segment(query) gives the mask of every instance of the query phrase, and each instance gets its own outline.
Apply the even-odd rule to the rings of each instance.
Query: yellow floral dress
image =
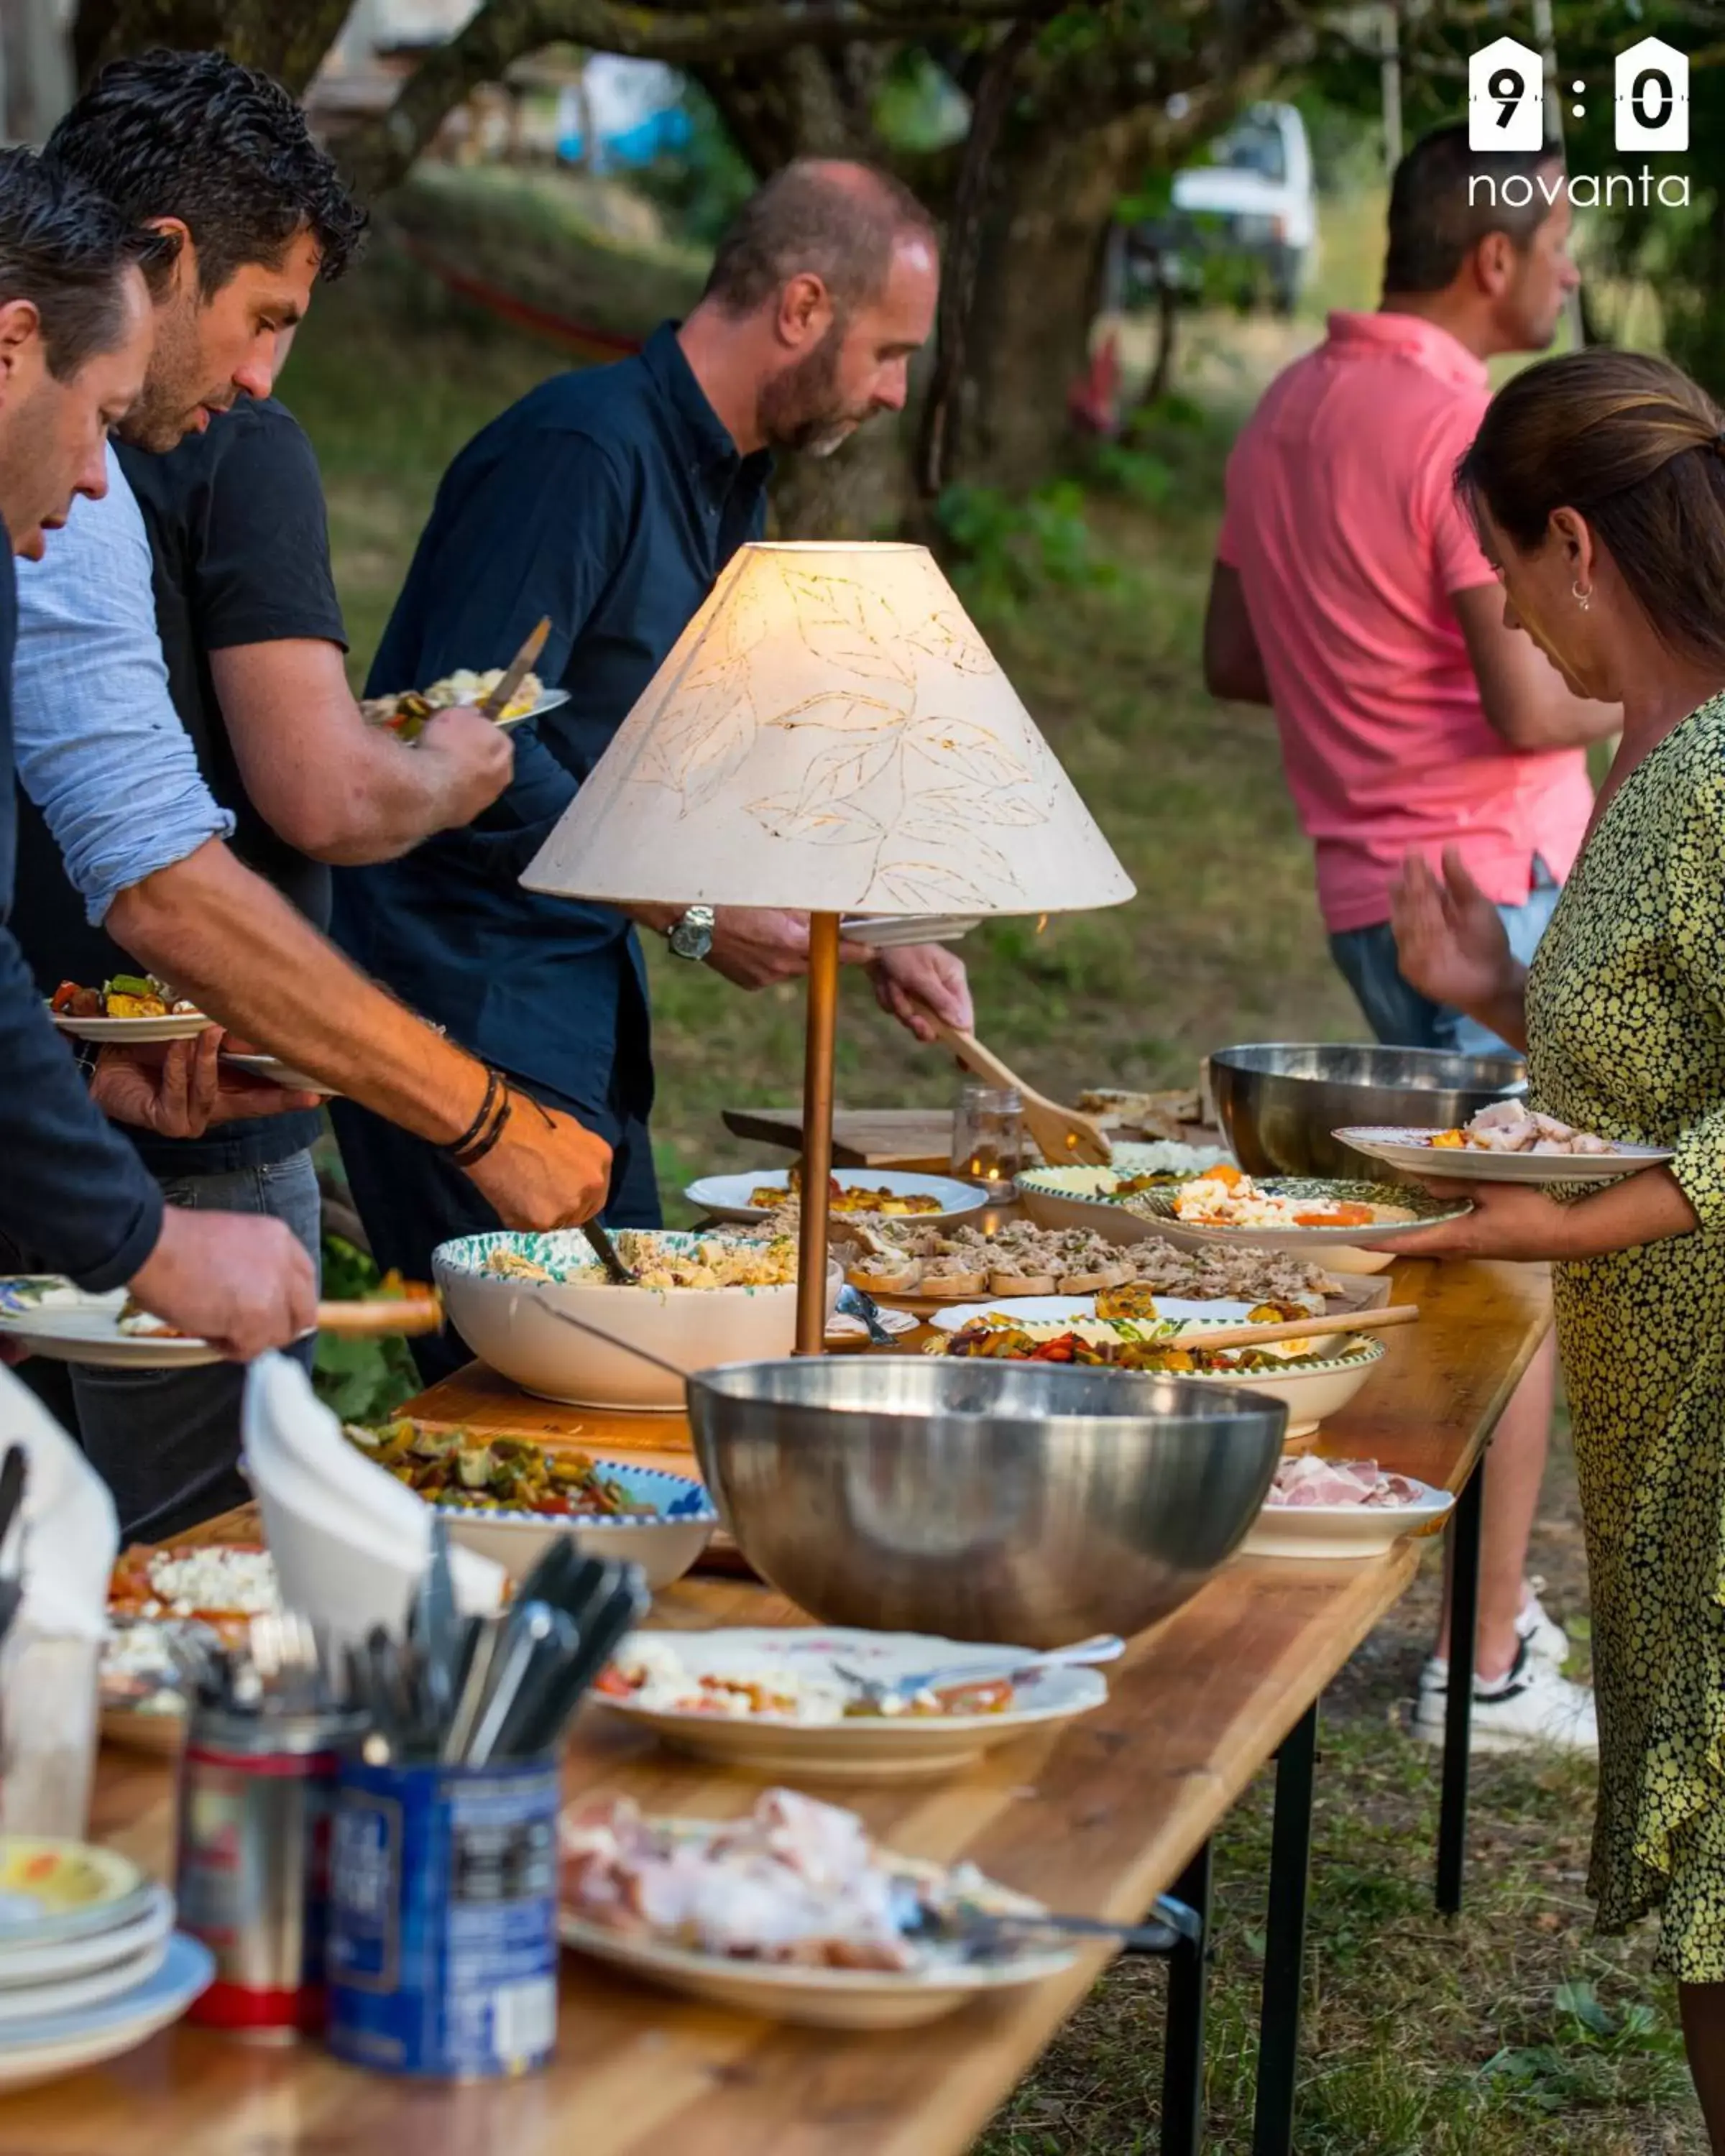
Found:
[[[1555,1268],[1556,1325],[1573,1421],[1589,1558],[1601,1753],[1599,1800],[1589,1881],[1601,1930],[1617,1931],[1653,1908],[1661,1911],[1660,1964],[1686,1983],[1725,1981],[1725,694],[1693,712],[1630,773],[1604,812],[1557,907],[1527,980],[1530,1091],[1536,1105],[1573,1124],[1620,1140],[1675,1147],[1674,1172],[1702,1223],[1698,1233]]]

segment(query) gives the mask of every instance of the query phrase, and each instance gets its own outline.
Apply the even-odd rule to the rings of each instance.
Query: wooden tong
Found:
[[[1159,1339],[1156,1344],[1188,1346],[1204,1349],[1251,1346],[1286,1340],[1383,1331],[1417,1322],[1419,1312],[1414,1305],[1394,1305],[1378,1310],[1352,1312],[1330,1312],[1297,1320],[1219,1325],[1183,1322],[1176,1336]]]
[[[1031,1087],[973,1035],[948,1024],[924,1004],[920,1011],[939,1039],[951,1048],[963,1066],[993,1086],[1014,1090],[1019,1096],[1024,1124],[1049,1164],[1108,1165],[1112,1158],[1111,1144],[1098,1121],[1059,1103]]]
[[[316,1306],[316,1327],[318,1331],[348,1337],[372,1337],[424,1335],[440,1331],[444,1322],[442,1296],[434,1290],[398,1297],[382,1296],[362,1300],[321,1301]]]

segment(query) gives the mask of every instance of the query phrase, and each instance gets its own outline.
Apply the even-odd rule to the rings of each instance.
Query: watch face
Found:
[[[680,957],[697,961],[705,959],[712,946],[713,927],[711,915],[704,909],[692,909],[672,928],[668,939],[670,950]]]

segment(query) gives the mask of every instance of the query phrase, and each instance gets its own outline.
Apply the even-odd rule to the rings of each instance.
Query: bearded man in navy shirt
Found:
[[[662,326],[636,357],[549,379],[480,433],[447,472],[371,674],[372,694],[421,685],[458,668],[505,665],[541,616],[552,624],[539,670],[569,693],[564,707],[518,732],[514,783],[489,810],[393,862],[336,873],[333,933],[360,964],[533,1096],[572,1114],[614,1147],[607,1223],[652,1227],[660,1219],[647,1125],[653,1091],[646,981],[636,927],[665,936],[671,952],[752,989],[791,978],[807,969],[807,919],[767,909],[613,906],[542,896],[517,880],[740,544],[762,535],[773,450],[828,454],[870,416],[903,408],[910,359],[929,336],[938,291],[938,254],[932,221],[899,183],[861,165],[805,161],[788,167],[758,192],[719,246],[705,295],[685,322]],[[333,1107],[352,1191],[379,1262],[425,1278],[438,1242],[499,1224],[487,1205],[429,1147],[348,1101]],[[926,1039],[916,998],[967,1029],[973,1016],[962,962],[937,945],[870,952],[847,946],[844,955],[869,965],[882,1005]],[[422,1373],[439,1377],[464,1358],[459,1342],[414,1342]]]

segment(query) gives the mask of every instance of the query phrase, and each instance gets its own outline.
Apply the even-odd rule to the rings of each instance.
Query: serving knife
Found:
[[[539,657],[548,638],[551,626],[550,617],[543,617],[531,631],[495,687],[481,699],[477,708],[485,717],[494,721],[500,720],[520,685]]]

